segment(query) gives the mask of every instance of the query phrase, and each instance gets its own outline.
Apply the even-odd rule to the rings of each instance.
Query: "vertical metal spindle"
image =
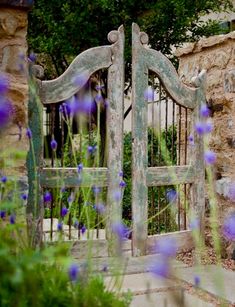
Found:
[[[61,113],[60,117],[61,125],[61,167],[65,166],[64,165],[64,142],[65,144],[64,139],[65,141],[64,137],[65,139],[64,130],[64,119]]]
[[[151,105],[151,109],[152,113],[151,120],[152,121],[151,126],[152,127],[151,132],[151,166],[154,166],[154,76],[152,76],[152,88]],[[155,212],[154,207],[154,187],[151,187],[151,216],[153,216]],[[150,233],[153,234],[154,234],[154,221],[152,220],[151,224],[151,228]]]
[[[69,216],[68,220],[69,224],[69,240],[71,240],[71,225],[72,221],[71,212],[69,212]]]
[[[55,106],[53,103],[51,106],[51,132],[50,130],[51,140],[55,139],[54,138],[55,122]],[[51,148],[51,166],[54,167],[55,154],[53,150]]]
[[[182,118],[182,108],[179,104],[178,109],[178,143],[178,150],[177,154],[178,158],[178,163],[176,164],[180,165],[181,163],[181,142]],[[181,204],[180,189],[180,185],[177,186],[178,195],[177,199],[178,205],[178,230],[181,230]]]
[[[185,132],[184,149],[184,163],[186,166],[187,162],[187,149],[188,143],[187,145],[188,139],[188,111],[186,107],[185,109]],[[187,186],[188,185],[184,184],[184,218],[183,216],[184,224],[184,230],[186,230],[187,224],[187,191]]]
[[[175,138],[174,140],[175,136],[174,134],[175,126],[175,103],[176,102],[172,101],[172,147],[171,145],[172,149],[172,164],[175,164],[173,163],[174,159],[174,154]]]
[[[50,213],[50,240],[53,241],[53,200],[51,203],[51,207],[50,210],[51,208]]]

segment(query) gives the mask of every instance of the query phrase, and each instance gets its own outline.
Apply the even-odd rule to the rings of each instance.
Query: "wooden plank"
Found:
[[[32,138],[29,138],[29,150],[27,156],[27,161],[26,161],[28,176],[29,187],[27,204],[26,208],[26,212],[27,228],[29,239],[30,244],[34,247],[38,247],[42,246],[43,235],[42,231],[43,211],[43,206],[41,205],[41,201],[42,193],[38,178],[38,175],[42,166],[43,156],[43,106],[39,98],[38,93],[38,85],[42,82],[35,79],[32,75],[32,66],[30,66],[29,92],[28,111],[28,124],[32,134]]]
[[[40,91],[40,96],[42,100],[43,104],[47,104],[60,102],[68,99],[76,93],[83,87],[88,80],[91,75],[98,70],[104,68],[108,68],[112,63],[111,59],[112,57],[112,53],[111,46],[103,46],[99,47],[92,48],[83,52],[76,57],[65,72],[60,76],[53,80],[47,81],[43,81]],[[79,82],[75,81],[79,78]]]
[[[181,105],[188,108],[193,109],[196,105],[196,88],[191,88],[187,86],[180,81],[177,73],[174,67],[168,58],[161,53],[148,47],[148,41],[147,34],[143,32],[139,32],[140,33],[139,40],[142,44],[141,46],[138,42],[136,42],[139,46],[142,57],[141,61],[145,62],[145,64],[149,70],[155,72],[159,78],[162,82],[164,86],[171,98]],[[135,24],[133,24],[133,28],[135,28],[139,31],[139,27]]]
[[[190,188],[190,195],[192,215],[193,215],[200,220],[200,228],[202,236],[204,236],[205,204],[205,175],[204,152],[204,141],[202,137],[198,135],[194,131],[194,141],[195,145],[190,147],[189,154],[189,163],[195,168],[195,172],[197,175],[197,179],[195,180]],[[200,109],[201,105],[206,103],[205,91],[206,81],[206,74],[204,70],[196,77],[195,77],[193,81],[195,86],[197,86],[197,95],[196,99],[197,105],[193,112],[192,116],[191,127],[191,131],[193,131],[196,123],[199,121],[200,114]]]
[[[173,233],[169,233],[158,235],[148,236],[147,241],[147,254],[155,254],[156,252],[156,245],[159,240],[163,240],[169,238],[173,240],[175,240],[177,248],[177,252],[188,251],[192,250],[193,247],[194,249],[194,241],[192,235],[192,231],[190,230],[186,230],[182,231],[178,231]]]
[[[123,129],[124,107],[124,82],[125,84],[124,75],[124,30],[122,25],[117,31],[113,31],[109,33],[108,38],[111,43],[113,43],[112,48],[112,64],[108,70],[108,99],[109,105],[107,109],[107,165],[109,172],[109,184],[107,194],[107,202],[108,208],[107,213],[108,217],[106,226],[107,232],[106,230],[107,237],[112,245],[115,241],[114,235],[112,233],[112,223],[121,222],[122,216],[121,198],[116,200],[114,196],[120,188],[119,185],[121,179],[119,175],[120,171],[122,171],[123,163]],[[110,246],[109,250],[110,254],[117,253],[115,243],[114,246]]]
[[[195,174],[194,167],[187,165],[183,166],[177,166],[155,167],[149,167],[147,170],[147,186],[163,186],[174,185],[178,184],[191,183],[195,181]]]
[[[40,175],[40,183],[42,187],[52,188],[59,187],[87,187],[95,185],[101,187],[107,186],[109,181],[108,170],[107,168],[83,168],[81,174],[78,174],[77,168],[42,168]]]
[[[147,102],[145,101],[144,94],[148,86],[148,71],[143,58],[141,41],[141,34],[137,25],[133,23],[132,28],[132,218],[133,224],[132,247],[132,252],[133,256],[146,255],[147,226],[148,198],[148,189],[146,183],[146,174],[148,162],[147,145],[147,129],[148,125],[147,120]]]

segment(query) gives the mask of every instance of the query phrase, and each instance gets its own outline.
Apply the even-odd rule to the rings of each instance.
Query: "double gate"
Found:
[[[27,161],[29,182],[29,194],[27,210],[28,225],[32,232],[32,244],[37,245],[43,242],[43,227],[44,209],[42,196],[45,189],[52,189],[62,185],[64,189],[98,187],[107,189],[106,222],[106,236],[109,240],[112,236],[113,225],[122,220],[122,197],[116,197],[114,202],[114,196],[120,188],[120,181],[119,174],[123,167],[123,136],[124,114],[124,31],[122,25],[118,30],[109,33],[108,38],[111,45],[92,48],[78,55],[63,74],[56,79],[49,81],[34,80],[38,86],[30,86],[29,113],[29,126],[33,135]],[[192,214],[199,219],[201,230],[203,230],[204,202],[204,177],[203,140],[195,134],[193,129],[199,117],[199,111],[201,104],[205,103],[204,90],[204,73],[199,74],[193,81],[195,85],[188,87],[181,82],[171,62],[159,52],[149,48],[147,34],[140,31],[138,25],[132,24],[132,86],[131,93],[132,115],[132,222],[131,237],[132,255],[137,256],[152,252],[152,248],[159,235],[148,236],[148,221],[149,217],[148,190],[154,187],[171,186],[178,187],[183,186],[184,193],[188,198],[188,203]],[[106,138],[107,166],[84,167],[82,171],[82,180],[78,180],[78,171],[76,167],[64,167],[64,165],[49,167],[44,166],[43,108],[49,105],[55,106],[60,103],[69,99],[81,90],[93,74],[102,69],[107,69],[107,96],[108,106],[106,112]],[[148,127],[149,97],[146,97],[146,90],[149,86],[149,73],[159,79],[163,90],[169,100],[173,101],[172,106],[179,105],[178,111],[173,110],[173,121],[183,114],[181,109],[185,109],[184,118],[186,129],[181,141],[177,136],[178,148],[178,161],[184,148],[184,164],[173,165],[169,163],[164,166],[150,166],[148,156]],[[184,230],[168,234],[177,237],[181,243],[181,248],[188,244],[190,236],[190,230],[186,230],[188,223],[184,210]],[[187,140],[189,135],[193,136],[193,143],[189,144]],[[161,94],[158,93],[159,106],[162,102]],[[178,213],[179,224],[182,218]],[[170,108],[166,100],[166,107]],[[152,113],[156,111],[153,106]],[[164,116],[168,114],[167,108]],[[179,129],[179,124],[175,126]]]

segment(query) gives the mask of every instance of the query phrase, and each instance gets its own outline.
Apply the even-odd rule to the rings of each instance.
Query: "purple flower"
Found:
[[[215,163],[216,159],[216,154],[213,152],[209,150],[205,152],[204,156],[204,160],[206,164],[210,165]]]
[[[72,192],[71,194],[68,198],[67,200],[69,204],[73,202],[74,200],[74,195]]]
[[[104,89],[106,87],[103,85],[99,85],[95,86],[95,88],[97,91],[100,90]]]
[[[1,178],[1,182],[5,184],[7,181],[7,177],[6,176],[2,176]]]
[[[192,134],[190,134],[188,138],[189,143],[190,145],[194,145],[195,143],[194,142],[194,138]]]
[[[32,62],[35,62],[36,60],[36,56],[32,51],[29,56],[29,60]]]
[[[22,195],[20,196],[22,200],[26,201],[28,199],[28,195],[26,193],[22,193],[24,194],[20,194]]]
[[[168,190],[166,194],[167,201],[170,203],[172,203],[176,202],[178,194],[174,189],[170,189],[172,190]]]
[[[107,108],[109,107],[109,100],[107,99],[105,99],[104,103],[104,107]]]
[[[197,288],[200,284],[200,280],[201,281],[200,277],[197,275],[195,275],[194,278],[194,284]]]
[[[6,211],[2,210],[0,210],[0,218],[3,219],[6,217]]]
[[[230,241],[235,241],[235,213],[234,213],[230,215],[224,220],[224,221],[222,229],[223,234],[226,239]]]
[[[56,140],[53,139],[50,144],[51,146],[51,148],[54,152],[57,148],[57,144]]]
[[[81,233],[84,234],[86,231],[86,226],[84,224],[81,229]]]
[[[94,154],[97,148],[96,144],[95,146],[93,146],[89,145],[87,148],[89,154]]]
[[[93,193],[96,195],[97,195],[101,192],[101,188],[97,186],[93,186],[92,189]]]
[[[123,177],[124,175],[123,171],[120,171],[119,174],[120,177]]]
[[[62,207],[61,212],[61,217],[65,217],[68,212],[68,209],[66,207]]]
[[[30,128],[27,128],[26,131],[26,135],[28,138],[29,139],[33,138],[32,137],[32,133]]]
[[[210,113],[210,111],[206,104],[202,104],[204,105],[201,105],[200,110],[200,116],[205,117],[209,117]]]
[[[177,250],[177,246],[176,242],[173,238],[169,238],[165,237],[167,238],[162,238],[157,241],[155,248],[156,253],[159,253],[165,257],[174,257],[176,254]]]
[[[168,260],[168,258],[160,257],[156,257],[156,261],[155,259],[150,266],[149,270],[155,275],[158,277],[165,278],[169,277],[170,273],[170,264]]]
[[[106,264],[104,264],[102,270],[103,272],[107,272],[108,270],[108,265]]]
[[[95,100],[97,104],[103,102],[103,98],[101,94],[97,94],[95,97]]]
[[[154,90],[151,88],[147,88],[144,92],[144,97],[146,101],[153,101],[154,99]]]
[[[80,174],[82,172],[83,168],[83,164],[81,163],[80,163],[77,168],[78,173]]]
[[[202,136],[205,132],[205,126],[203,122],[197,122],[195,125],[195,131],[196,131],[198,135]]]
[[[9,101],[7,100],[3,100],[5,101],[0,101],[0,128],[3,128],[9,123],[11,115],[12,107]],[[0,94],[1,96],[1,91]]]
[[[105,213],[105,206],[101,203],[97,203],[99,204],[94,205],[94,209],[98,212],[97,213],[101,214],[101,215]]]
[[[69,277],[72,282],[76,282],[78,278],[79,272],[79,266],[76,264],[71,264],[69,268],[68,273]]]
[[[77,229],[79,228],[79,224],[78,220],[75,220],[74,224],[74,228]]]
[[[61,193],[67,192],[66,191],[66,187],[61,187],[61,191],[60,189]]]
[[[122,198],[122,193],[120,189],[114,191],[113,196],[114,201],[115,201],[119,202]]]
[[[229,184],[228,197],[229,197],[231,201],[235,201],[235,182]]]
[[[16,218],[14,214],[11,214],[9,220],[10,224],[13,224],[11,225],[15,224],[15,220]]]
[[[5,77],[7,76],[1,73],[0,76],[0,95],[5,95],[9,88],[9,81],[7,77]]]
[[[189,229],[192,230],[198,230],[200,227],[200,220],[197,218],[195,218],[191,220],[189,224]]]
[[[44,201],[44,203],[47,203],[52,201],[52,196],[50,192],[48,191],[46,191],[43,197]]]
[[[62,222],[58,222],[57,227],[57,231],[59,231],[59,232],[63,230],[63,223]]]
[[[204,125],[204,132],[207,133],[211,133],[213,129],[213,126],[211,122],[206,122]]]
[[[121,180],[119,184],[119,185],[121,188],[125,188],[126,186],[126,185],[125,181]]]
[[[120,241],[121,241],[128,238],[130,231],[126,225],[125,225],[121,222],[116,222],[112,224],[111,229],[112,227],[112,232],[117,236]]]

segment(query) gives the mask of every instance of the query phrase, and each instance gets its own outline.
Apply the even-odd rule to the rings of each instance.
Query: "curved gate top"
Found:
[[[113,203],[113,195],[119,187],[118,174],[122,169],[123,159],[124,83],[124,31],[122,25],[118,30],[109,33],[108,38],[111,45],[92,48],[78,55],[63,74],[56,79],[49,81],[43,81],[37,80],[37,90],[40,100],[35,94],[33,86],[30,90],[29,109],[29,126],[34,137],[31,146],[27,161],[29,181],[29,194],[27,210],[28,225],[33,225],[33,240],[35,245],[41,244],[42,240],[43,209],[41,205],[42,188],[54,188],[63,183],[66,188],[99,186],[107,188],[107,239],[112,236],[112,224],[122,219],[121,198]],[[147,116],[148,111],[146,99],[144,93],[148,85],[148,76],[149,72],[155,73],[162,83],[165,90],[174,101],[183,107],[187,108],[192,112],[191,127],[191,132],[199,116],[200,105],[205,101],[203,85],[204,74],[197,76],[195,88],[188,87],[181,82],[171,62],[159,52],[148,47],[148,35],[140,31],[138,25],[133,24],[132,29],[132,226],[132,254],[136,256],[143,255],[149,252],[155,238],[148,236],[147,224],[148,216],[148,187],[177,185],[186,183],[190,185],[190,200],[192,208],[201,221],[201,227],[203,227],[204,203],[204,169],[202,140],[195,135],[195,144],[189,155],[190,159],[188,165],[174,166],[148,167],[147,138],[148,121]],[[108,73],[107,84],[107,98],[109,102],[107,110],[107,167],[89,168],[83,168],[82,181],[78,181],[77,168],[51,167],[43,167],[43,106],[50,104],[56,104],[69,98],[80,90],[95,71],[107,68]],[[181,235],[185,236],[185,232]]]

